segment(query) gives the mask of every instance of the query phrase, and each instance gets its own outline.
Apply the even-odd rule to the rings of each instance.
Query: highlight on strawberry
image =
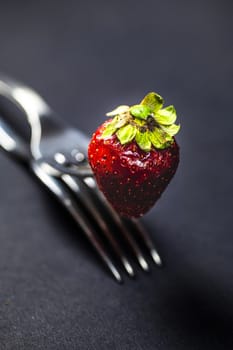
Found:
[[[127,217],[139,217],[143,215],[154,205],[161,195],[174,175],[178,166],[179,160],[179,147],[174,137],[178,132],[181,126],[175,124],[177,116],[173,105],[163,108],[163,98],[155,92],[148,93],[140,104],[131,106],[121,105],[106,115],[111,118],[106,121],[96,130],[91,139],[88,149],[88,155],[89,161],[99,187],[110,203],[120,215]]]

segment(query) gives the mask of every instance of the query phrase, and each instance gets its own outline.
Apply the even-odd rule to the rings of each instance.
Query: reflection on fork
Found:
[[[122,275],[118,266],[117,261],[121,262],[122,267],[129,276],[135,276],[135,271],[124,249],[125,242],[143,270],[148,271],[149,265],[143,252],[144,246],[148,250],[153,260],[158,266],[162,265],[160,257],[150,237],[140,222],[136,219],[128,220],[121,218],[110,205],[98,189],[87,159],[88,138],[80,131],[67,125],[58,118],[42,98],[32,89],[10,78],[0,75],[0,97],[6,99],[19,109],[20,113],[16,113],[15,118],[23,114],[29,124],[31,132],[31,137],[29,142],[21,138],[14,130],[12,123],[6,122],[6,119],[0,119],[0,145],[7,151],[28,164],[35,175],[56,197],[72,216],[82,230],[117,281],[122,282]],[[5,104],[1,102],[0,109]]]

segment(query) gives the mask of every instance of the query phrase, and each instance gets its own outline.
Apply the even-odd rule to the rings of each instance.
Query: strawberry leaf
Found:
[[[158,138],[157,137],[156,133],[154,132],[149,132],[149,138],[151,142],[154,147],[159,149],[160,147],[161,149],[161,144]]]
[[[118,129],[122,127],[128,123],[128,118],[124,117],[126,116],[121,115],[117,115],[114,119],[115,127]]]
[[[151,150],[151,142],[149,136],[149,132],[143,132],[137,131],[136,137],[135,138],[136,142],[141,149],[147,152]]]
[[[136,127],[133,126],[129,124],[125,126],[124,126],[117,131],[116,133],[117,137],[119,140],[121,144],[125,144],[133,140],[135,136],[137,131]]]
[[[173,140],[172,137],[162,130],[163,129],[156,128],[153,132],[154,135],[157,139],[159,143],[159,146],[158,144],[157,148],[162,149],[166,148],[172,141]]]
[[[115,124],[113,120],[112,122],[109,123],[105,128],[103,132],[101,137],[104,138],[108,138],[112,136],[115,132],[117,130],[116,123]]]
[[[144,105],[135,105],[131,107],[130,106],[130,111],[131,115],[132,115],[137,118],[146,120],[148,116],[151,112],[150,108],[148,106]]]
[[[146,106],[150,109],[150,111],[155,113],[156,112],[160,109],[162,108],[164,100],[163,99],[160,95],[154,92],[151,92],[147,94],[141,102],[140,104]]]
[[[171,105],[172,106],[169,106],[156,112],[155,117],[156,121],[160,124],[165,125],[169,125],[173,124],[176,120],[177,117],[175,107]]]
[[[120,105],[122,106],[119,106],[115,109],[112,111],[107,113],[106,115],[109,116],[113,116],[125,113],[126,112],[129,110],[129,106],[125,105]]]
[[[172,124],[174,125],[165,126],[161,125],[162,130],[164,130],[168,135],[172,136],[176,135],[179,131],[180,129],[180,125]]]

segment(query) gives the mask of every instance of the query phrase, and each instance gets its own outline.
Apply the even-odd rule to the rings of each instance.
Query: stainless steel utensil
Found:
[[[88,138],[80,131],[67,125],[64,121],[60,120],[39,94],[27,86],[13,79],[0,74],[0,97],[9,101],[22,112],[20,113],[14,112],[14,117],[18,118],[23,113],[30,127],[31,136],[28,142],[24,139],[14,130],[14,125],[7,122],[3,112],[0,118],[0,144],[3,149],[28,165],[37,178],[47,187],[72,216],[96,250],[117,281],[122,282],[122,275],[107,247],[104,243],[103,234],[118,259],[129,276],[135,276],[134,269],[117,237],[121,235],[125,239],[141,267],[145,271],[149,270],[149,265],[137,238],[139,236],[144,245],[149,251],[153,260],[159,267],[162,263],[160,257],[151,239],[139,221],[135,219],[128,221],[120,217],[108,203],[98,188],[87,159]],[[0,103],[0,114],[1,112],[1,101]]]

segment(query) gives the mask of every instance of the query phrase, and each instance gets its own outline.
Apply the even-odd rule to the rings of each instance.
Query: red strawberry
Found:
[[[173,136],[178,132],[179,126],[174,124],[176,117],[176,112],[173,105],[162,109],[163,101],[162,97],[155,93],[149,93],[143,100],[141,104],[130,107],[126,106],[121,106],[106,115],[111,116],[116,116],[102,124],[93,135],[89,145],[88,153],[89,161],[94,173],[99,187],[109,201],[119,214],[129,217],[139,217],[146,213],[157,201],[175,173],[179,162],[179,148]]]

